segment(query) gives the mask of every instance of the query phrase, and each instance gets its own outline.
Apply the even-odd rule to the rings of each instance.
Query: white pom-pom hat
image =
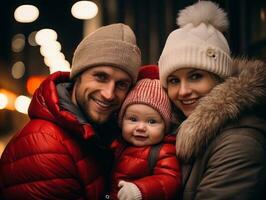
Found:
[[[230,48],[222,32],[226,30],[228,26],[228,22],[226,13],[214,3],[209,1],[200,1],[180,11],[177,20],[177,24],[181,27],[171,33],[168,37],[162,53],[159,60],[160,83],[166,88],[167,86],[167,77],[176,70],[186,68],[195,68],[208,71],[218,75],[222,78],[226,78],[232,74],[232,60],[230,54]]]

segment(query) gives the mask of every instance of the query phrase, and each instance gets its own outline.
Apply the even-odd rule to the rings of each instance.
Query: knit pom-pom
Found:
[[[212,2],[208,1],[200,1],[188,7],[187,7],[179,12],[177,19],[177,23],[180,27],[184,27],[186,25],[190,23],[192,23],[195,27],[202,23],[209,24],[210,24],[220,31],[222,32],[228,29],[228,22],[227,15],[218,5]]]

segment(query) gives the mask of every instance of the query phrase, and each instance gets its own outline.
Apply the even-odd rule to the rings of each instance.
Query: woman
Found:
[[[227,41],[221,32],[225,30],[228,24],[226,14],[216,4],[206,1],[201,1],[180,11],[177,21],[180,28],[172,32],[168,38],[159,61],[160,79],[161,83],[165,87],[178,115],[182,114],[185,119],[177,131],[176,146],[177,157],[182,160],[183,199],[216,199],[266,199],[266,119],[265,115],[266,91],[266,65],[260,61],[232,60],[230,56],[230,51]]]

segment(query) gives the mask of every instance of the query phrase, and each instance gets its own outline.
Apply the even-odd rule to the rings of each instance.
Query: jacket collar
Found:
[[[83,124],[89,123],[86,120],[86,118],[79,108],[75,106],[71,100],[71,96],[70,92],[73,85],[72,83],[60,83],[56,85],[57,90],[59,98],[59,103],[60,107],[61,107],[69,111],[75,115],[80,123]]]
[[[87,140],[95,135],[94,130],[90,123],[85,123],[84,119],[81,114],[76,115],[77,109],[72,113],[74,111],[73,106],[69,103],[70,99],[70,95],[67,93],[66,89],[61,88],[58,94],[57,85],[61,83],[71,83],[68,72],[57,72],[52,74],[45,79],[40,86],[35,92],[29,107],[29,117],[32,119],[42,119],[50,121],[53,123],[57,124],[70,133],[74,136],[78,136],[83,138]],[[63,108],[60,99],[64,99],[63,102],[64,107]],[[69,109],[73,111],[69,111]]]

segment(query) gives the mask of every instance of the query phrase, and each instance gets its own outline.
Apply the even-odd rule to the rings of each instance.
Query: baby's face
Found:
[[[163,139],[165,132],[164,134],[165,128],[165,124],[163,119],[159,113],[151,107],[147,105],[141,104],[134,104],[129,106],[128,106],[124,115],[122,122],[122,134],[124,139],[128,142],[136,146],[140,146],[153,145],[158,143]]]

